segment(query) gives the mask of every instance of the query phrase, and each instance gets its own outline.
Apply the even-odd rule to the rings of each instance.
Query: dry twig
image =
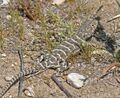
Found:
[[[103,75],[98,79],[102,79],[106,76],[112,72],[110,70],[114,68],[118,65],[120,64],[119,62],[114,62],[112,63],[103,69]]]
[[[119,62],[114,62],[112,63],[105,68],[104,67],[103,73],[105,73],[112,69],[113,68],[120,64]]]
[[[120,14],[117,15],[108,20],[107,22],[110,22],[118,18],[120,18]]]
[[[68,98],[73,98],[73,96],[69,93],[67,89],[64,88],[62,84],[57,78],[55,74],[53,74],[51,78],[52,78],[52,79],[57,85],[60,89],[60,90],[64,92]]]

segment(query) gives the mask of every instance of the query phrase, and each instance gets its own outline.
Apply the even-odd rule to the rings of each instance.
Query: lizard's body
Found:
[[[76,50],[80,51],[81,48],[86,47],[86,45],[90,46],[92,49],[92,47],[95,48],[99,48],[95,46],[98,46],[96,45],[85,41],[80,38],[80,34],[78,33],[76,34],[75,34],[70,38],[69,38],[65,41],[63,42],[54,49],[50,52],[52,53],[48,53],[44,55],[43,54],[43,59],[39,61],[39,65],[38,65],[34,67],[29,68],[24,70],[22,76],[27,76],[35,73],[40,72],[44,70],[52,68],[57,69],[59,70],[57,71],[63,71],[67,69],[68,68],[68,64],[67,64],[66,60],[74,50]],[[0,92],[0,98],[16,83],[20,78],[20,76],[22,75],[18,74],[14,76],[11,80],[2,90],[2,92]]]
[[[78,48],[79,50],[79,47],[80,43],[78,42],[82,42],[83,44],[82,40],[83,41],[78,35],[74,34],[75,35],[71,38],[69,38],[65,41],[59,45],[54,49],[53,49],[51,53],[46,53],[48,54],[43,55],[43,59],[39,61],[39,65],[38,65],[34,67],[29,68],[24,70],[22,76],[26,76],[42,71],[50,68],[54,68],[54,69],[58,68],[59,71],[63,71],[67,68],[67,64],[66,60],[73,51]],[[20,74],[18,74],[14,76],[11,80],[2,90],[2,92],[0,92],[0,98],[10,89],[12,85],[13,85],[19,80],[20,76]]]

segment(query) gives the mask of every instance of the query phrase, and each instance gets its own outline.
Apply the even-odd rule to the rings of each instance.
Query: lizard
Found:
[[[59,72],[63,72],[68,69],[68,62],[66,62],[66,60],[74,50],[79,50],[79,51],[83,49],[80,49],[87,46],[92,48],[92,47],[96,48],[97,45],[87,42],[84,40],[80,38],[80,34],[78,33],[76,34],[75,34],[71,37],[64,41],[54,49],[50,52],[52,53],[47,53],[41,56],[42,57],[38,59],[38,63],[37,66],[25,69],[22,74],[22,76],[28,76],[36,73],[39,72],[39,73],[45,71],[43,70],[51,69],[49,68],[55,69]],[[20,79],[21,75],[19,74],[15,75],[2,89],[2,92],[0,92],[0,98]]]
[[[79,48],[80,41],[82,45],[84,42],[85,41],[81,39],[78,34],[75,34],[75,35],[63,42],[54,49],[50,52],[52,53],[48,53],[40,57],[43,57],[39,59],[38,62],[39,62],[37,66],[26,69],[23,71],[22,76],[27,76],[41,71],[51,68],[58,69],[58,71],[65,71],[63,70],[67,69],[67,65],[68,65],[66,61],[65,61],[68,57],[70,53],[76,49],[80,49]],[[18,74],[14,76],[2,89],[2,92],[0,92],[0,98],[9,90],[12,86],[13,85],[20,79],[20,74]]]
[[[31,67],[24,70],[22,74],[22,75],[20,73],[14,76],[2,89],[0,93],[0,98],[2,98],[5,94],[14,84],[18,82],[21,76],[27,76],[34,74],[38,72],[40,72],[38,73],[45,71],[43,70],[52,69],[50,68],[55,69],[59,72],[64,72],[67,68],[68,70],[68,62],[66,60],[74,50],[78,50],[80,51],[83,46],[87,46],[86,45],[93,47],[95,44],[95,48],[96,47],[95,43],[94,45],[82,39],[81,38],[81,34],[79,34],[83,31],[81,29],[83,29],[87,27],[89,27],[89,26],[94,19],[87,21],[87,26],[86,23],[82,25],[82,26],[80,30],[78,30],[78,32],[74,34],[69,38],[68,38],[60,44],[54,49],[50,52],[52,53],[47,53],[40,57],[43,57],[38,59],[38,63],[35,67]],[[82,44],[82,47],[81,46]]]

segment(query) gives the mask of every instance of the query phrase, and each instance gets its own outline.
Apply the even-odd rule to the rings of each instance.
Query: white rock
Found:
[[[9,20],[12,18],[11,15],[7,15],[6,17],[8,21]]]
[[[72,73],[68,74],[67,78],[67,82],[72,86],[75,88],[80,88],[84,85],[84,81],[86,78],[84,76],[77,73]]]
[[[26,57],[26,55],[23,55],[23,57]]]
[[[14,76],[7,76],[3,79],[6,79],[4,80],[9,82],[13,77]]]
[[[9,0],[3,0],[3,3],[0,5],[6,5],[11,1]]]
[[[3,57],[6,57],[6,54],[4,53],[0,55]]]
[[[12,64],[10,65],[13,67],[16,65]]]
[[[10,94],[9,98],[13,98],[12,94],[11,96]]]
[[[29,97],[34,97],[35,94],[33,90],[33,87],[28,87],[24,90],[24,94]]]

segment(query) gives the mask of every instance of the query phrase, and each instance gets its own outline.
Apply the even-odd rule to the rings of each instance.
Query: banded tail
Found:
[[[14,84],[18,82],[21,76],[25,76],[31,75],[38,72],[40,70],[38,70],[34,67],[30,67],[32,68],[25,69],[22,74],[22,75],[20,73],[16,75],[3,87],[1,92],[0,93],[0,98],[2,98],[2,97]]]

